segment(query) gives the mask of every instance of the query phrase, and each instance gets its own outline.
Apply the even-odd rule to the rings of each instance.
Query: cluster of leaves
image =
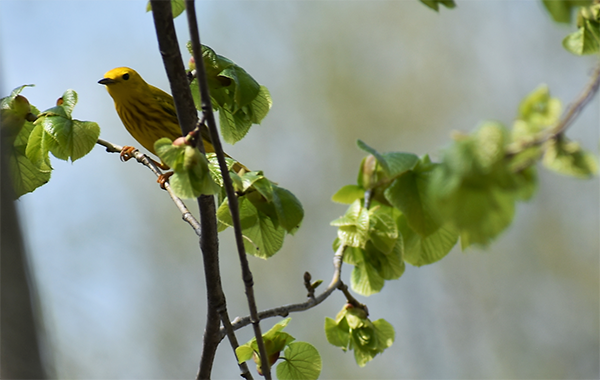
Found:
[[[100,132],[99,126],[93,122],[76,120],[72,118],[72,112],[77,102],[77,93],[72,90],[67,90],[57,102],[56,106],[40,113],[27,99],[20,94],[27,84],[13,90],[9,96],[0,100],[0,119],[2,127],[2,139],[9,152],[10,171],[16,197],[31,192],[49,181],[52,169],[49,157],[50,152],[58,159],[75,161],[90,152],[97,140]]]
[[[443,151],[441,163],[433,163],[427,155],[420,158],[410,153],[395,152],[382,154],[359,140],[359,147],[371,154],[361,163],[357,184],[344,186],[332,197],[335,202],[351,204],[344,216],[331,223],[339,228],[334,250],[341,244],[346,246],[344,261],[354,266],[351,278],[352,289],[361,295],[369,295],[380,291],[386,280],[398,278],[404,272],[404,261],[419,267],[442,259],[460,239],[463,250],[472,245],[486,246],[512,222],[517,202],[530,199],[536,189],[536,169],[534,165],[540,159],[547,168],[563,174],[587,179],[598,171],[594,155],[585,152],[576,142],[570,141],[561,133],[555,134],[553,129],[561,113],[560,100],[550,97],[547,86],[541,86],[530,94],[520,105],[517,119],[510,131],[499,122],[485,122],[472,134],[455,134],[454,143]]]
[[[269,366],[273,366],[277,360],[281,360],[281,363],[277,365],[276,372],[278,378],[282,380],[287,379],[317,379],[322,369],[321,358],[316,348],[307,342],[296,342],[294,337],[287,333],[282,331],[287,325],[292,318],[286,318],[278,323],[266,333],[262,335],[268,357]],[[261,366],[261,360],[255,337],[250,340],[250,341],[236,348],[236,353],[239,364],[253,358],[257,366],[258,373],[262,375]]]
[[[579,178],[588,178],[597,172],[597,163],[594,156],[556,130],[562,110],[561,101],[551,97],[547,86],[540,86],[521,102],[516,120],[510,130],[498,122],[484,122],[471,134],[456,134],[453,143],[443,151],[441,163],[433,163],[428,155],[421,157],[405,152],[380,153],[360,140],[358,146],[370,154],[362,160],[356,184],[344,186],[332,196],[333,201],[350,205],[345,214],[331,223],[339,228],[333,249],[344,246],[343,261],[354,266],[351,276],[351,288],[359,294],[368,296],[381,290],[385,281],[399,278],[405,270],[405,262],[417,266],[434,263],[447,255],[460,239],[463,250],[473,245],[486,246],[511,224],[517,202],[530,199],[536,190],[536,162],[541,161],[550,170]],[[358,364],[363,365],[375,355],[391,345],[393,338],[393,329],[383,320],[370,324],[361,308],[345,307],[335,320],[326,319],[326,331],[329,342],[345,349],[353,349]],[[375,329],[364,333],[362,328]]]
[[[231,173],[234,187],[238,195],[238,202],[240,214],[240,219],[246,252],[255,256],[265,259],[270,257],[280,250],[286,233],[294,234],[300,226],[304,213],[301,203],[289,190],[280,187],[265,177],[259,170],[258,172],[248,172],[241,174]],[[224,191],[219,194],[220,205],[217,211],[217,216],[219,224],[219,231],[232,227],[233,223]],[[212,156],[209,160],[214,171],[218,170],[216,157]]]
[[[242,68],[227,58],[217,54],[210,47],[203,45],[202,52],[213,109],[219,112],[219,121],[222,137],[228,144],[234,144],[240,140],[246,135],[253,124],[260,124],[271,108],[272,102],[268,89],[260,84]],[[197,77],[191,83],[192,94],[197,108],[201,111],[201,101],[199,94]],[[195,63],[192,57],[190,61],[190,70],[195,69]],[[190,42],[187,49],[192,53]]]
[[[578,31],[568,35],[563,41],[563,46],[572,53],[578,55],[584,55],[595,54],[600,51],[600,4],[595,4],[588,7],[580,7],[577,18],[577,23]]]
[[[325,331],[328,342],[333,345],[340,347],[344,350],[353,350],[356,362],[359,366],[363,367],[378,354],[382,352],[393,344],[395,337],[395,332],[392,325],[382,319],[371,322],[365,310],[354,306],[350,304],[346,304],[342,310],[337,315],[335,320],[327,317],[325,323]]]
[[[280,187],[265,177],[262,172],[242,171],[236,173],[233,169],[236,163],[232,158],[226,158],[235,191],[238,197],[240,219],[246,252],[255,256],[266,259],[272,256],[281,249],[286,233],[293,234],[299,227],[304,215],[301,203],[289,190]],[[182,142],[184,139],[174,142],[164,137],[155,143],[156,152],[173,171],[169,183],[175,194],[182,198],[195,198],[202,194],[208,195],[217,194],[219,205],[217,215],[220,232],[234,225],[223,185],[223,180],[216,155],[210,152],[207,156],[202,155],[198,149]]]

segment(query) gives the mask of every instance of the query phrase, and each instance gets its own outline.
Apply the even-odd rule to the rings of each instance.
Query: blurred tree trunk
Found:
[[[46,375],[41,361],[41,357],[33,305],[37,301],[36,294],[30,275],[14,201],[14,194],[8,170],[8,152],[3,148],[0,152],[1,159],[0,176],[0,227],[1,231],[0,240],[0,294],[1,298],[0,307],[1,312],[0,327],[0,379],[45,379]],[[5,145],[2,140],[0,144]]]

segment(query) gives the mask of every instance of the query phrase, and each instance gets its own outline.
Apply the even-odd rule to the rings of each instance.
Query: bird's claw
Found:
[[[162,174],[158,177],[157,181],[162,189],[165,189],[165,185],[168,181],[170,177],[175,173],[171,172],[168,172],[163,174]]]
[[[121,151],[120,153],[120,157],[121,161],[125,162],[134,157],[133,153],[137,150],[137,148],[130,146],[124,146]]]

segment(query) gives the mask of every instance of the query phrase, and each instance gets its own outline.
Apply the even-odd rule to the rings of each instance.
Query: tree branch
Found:
[[[569,106],[562,117],[554,127],[545,130],[539,133],[534,139],[523,142],[516,142],[507,146],[506,151],[506,156],[510,158],[528,148],[541,145],[547,141],[556,138],[567,130],[572,124],[580,113],[597,93],[600,86],[600,62],[594,70],[590,80],[578,98],[572,103]]]
[[[202,56],[201,45],[196,19],[194,0],[186,0],[186,10],[190,32],[193,54],[196,66],[202,109],[209,130],[210,136],[219,164],[223,178],[224,186],[227,196],[230,212],[232,217],[235,237],[242,273],[251,319],[261,360],[261,369],[264,377],[269,380],[271,376],[266,349],[262,337],[253,287],[253,277],[250,269],[245,251],[239,214],[238,200],[234,191],[219,136],[211,104],[204,63]]]
[[[258,319],[261,320],[277,316],[286,317],[292,312],[298,312],[310,309],[321,303],[331,295],[335,289],[340,289],[341,282],[341,274],[344,250],[348,247],[344,245],[340,245],[333,258],[334,273],[331,281],[327,288],[320,295],[311,297],[306,302],[287,305],[263,311],[257,314]],[[236,318],[232,323],[232,327],[236,330],[251,324],[251,316],[247,316],[242,318]],[[220,332],[222,337],[226,336],[223,327]]]
[[[225,308],[226,302],[221,282],[218,255],[218,238],[214,196],[202,196],[198,197],[201,225],[200,245],[203,257],[207,295],[207,317],[204,335],[203,348],[197,378],[201,379],[210,378],[216,350],[221,339],[219,332],[220,322],[218,310]],[[194,128],[198,120],[197,112],[192,97],[178,44],[173,21],[170,1],[151,0],[152,12],[160,50],[170,84],[180,125],[184,136]],[[203,145],[200,138],[198,148],[204,153]]]
[[[169,183],[165,182],[164,187],[182,215],[182,219],[188,223],[199,237],[201,236],[201,231],[200,224],[191,213],[182,200],[175,195]],[[149,169],[158,177],[162,175],[163,173],[153,160],[138,150],[135,150],[132,154],[137,161]],[[106,151],[112,153],[120,153],[123,147],[114,144],[98,138],[97,144],[106,147]]]

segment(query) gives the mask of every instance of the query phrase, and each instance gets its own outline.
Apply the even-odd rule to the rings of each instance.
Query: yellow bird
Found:
[[[122,122],[128,131],[142,146],[155,155],[154,142],[161,138],[166,137],[173,141],[182,135],[178,120],[173,98],[166,92],[145,82],[143,78],[133,69],[125,67],[120,67],[108,71],[98,83],[105,85],[114,102],[116,110]],[[213,144],[203,135],[204,150],[208,153],[214,152]],[[238,173],[241,169],[250,171],[243,165],[237,162],[232,169]],[[131,147],[125,147],[132,151]]]

